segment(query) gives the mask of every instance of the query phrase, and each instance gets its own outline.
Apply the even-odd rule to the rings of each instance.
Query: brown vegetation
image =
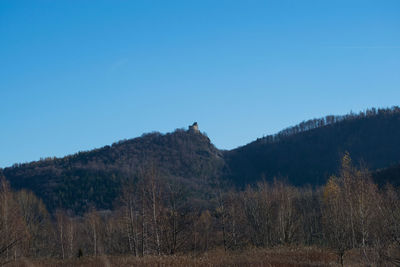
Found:
[[[309,247],[307,248],[286,248],[264,249],[255,249],[238,252],[225,252],[222,250],[215,250],[199,255],[169,255],[157,256],[151,255],[143,257],[123,256],[112,256],[86,257],[82,259],[55,260],[53,259],[25,259],[9,265],[14,267],[37,266],[52,267],[73,266],[134,266],[174,266],[178,267],[183,266],[233,266],[277,266],[281,267],[300,266],[338,266],[335,254],[327,250],[323,250],[316,248]],[[361,266],[356,264],[352,264],[352,266]]]
[[[220,183],[213,183],[208,205],[194,207],[189,199],[189,192],[180,184],[164,180],[154,165],[142,170],[139,181],[124,184],[122,193],[113,211],[91,209],[82,216],[77,216],[68,211],[59,210],[50,215],[41,201],[32,193],[25,191],[13,192],[5,180],[1,180],[0,199],[0,263],[11,263],[17,266],[103,266],[119,266],[123,265],[142,266],[319,266],[333,265],[376,266],[398,264],[400,243],[400,190],[389,185],[381,189],[374,184],[367,169],[362,167],[356,168],[347,153],[343,158],[340,175],[330,178],[326,185],[318,189],[294,187],[277,180],[272,183],[262,182],[241,192],[224,190]]]

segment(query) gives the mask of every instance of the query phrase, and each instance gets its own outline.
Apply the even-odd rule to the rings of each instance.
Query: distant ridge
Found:
[[[157,168],[159,176],[167,181],[182,184],[191,192],[191,198],[205,202],[216,180],[221,186],[225,183],[242,187],[253,184],[263,179],[271,182],[274,178],[283,179],[292,184],[317,186],[325,183],[329,176],[337,172],[342,155],[348,151],[356,164],[361,162],[374,172],[374,177],[381,186],[387,181],[400,185],[400,175],[397,168],[385,170],[400,163],[400,108],[396,106],[388,109],[369,109],[358,114],[351,113],[344,116],[327,116],[323,118],[310,120],[288,128],[274,135],[260,138],[248,144],[229,151],[218,150],[204,133],[200,132],[198,124],[194,123],[187,130],[179,129],[171,133],[163,134],[156,132],[145,134],[137,138],[120,141],[108,146],[60,158],[49,158],[31,163],[19,164],[0,170],[15,189],[26,188],[33,191],[42,198],[49,209],[54,210],[60,208],[83,212],[91,206],[103,209],[112,209],[114,201],[119,194],[124,182],[129,180],[134,181],[140,175],[140,171],[151,165]]]
[[[400,108],[396,106],[388,109],[369,109],[358,114],[351,113],[344,116],[328,116],[324,118],[310,120],[284,130],[275,135],[265,137],[233,150],[226,152],[224,156],[226,163],[231,169],[227,176],[238,184],[244,185],[255,182],[263,177],[268,180],[274,177],[281,177],[296,185],[310,184],[315,185],[323,184],[329,176],[337,171],[340,158],[346,151],[350,153],[355,162],[363,161],[367,166],[373,170],[387,167],[400,162]]]
[[[254,142],[259,142],[270,143],[279,142],[282,138],[308,131],[322,127],[330,125],[344,121],[367,118],[373,117],[379,115],[391,115],[400,114],[400,107],[396,106],[392,106],[394,107],[383,109],[379,109],[373,108],[357,113],[350,112],[352,113],[345,115],[328,115],[324,117],[320,118],[312,119],[308,120],[282,130],[275,134],[266,136],[261,138],[259,138]]]

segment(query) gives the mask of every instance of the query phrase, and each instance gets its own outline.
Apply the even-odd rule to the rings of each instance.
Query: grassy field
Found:
[[[35,266],[56,267],[79,266],[99,267],[118,266],[158,266],[162,267],[173,266],[196,266],[200,267],[223,266],[277,266],[281,267],[298,266],[339,266],[337,255],[331,251],[318,248],[306,247],[308,248],[286,248],[264,249],[255,249],[238,252],[225,252],[222,250],[217,250],[200,255],[151,256],[140,257],[122,256],[113,256],[85,257],[78,259],[59,260],[51,259],[26,259],[15,262],[11,262],[6,266],[21,267],[31,267]],[[345,256],[345,266],[366,266],[360,261],[360,257],[355,253],[347,253]]]

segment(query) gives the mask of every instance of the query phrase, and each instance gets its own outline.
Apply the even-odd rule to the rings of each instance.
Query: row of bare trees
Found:
[[[64,259],[90,255],[97,256],[103,254],[123,254],[135,256],[172,254],[181,253],[201,253],[221,246],[226,250],[234,250],[254,247],[295,246],[315,246],[328,247],[336,251],[340,262],[344,263],[347,251],[353,250],[358,251],[367,265],[380,264],[388,261],[397,262],[400,245],[400,190],[389,185],[380,189],[373,182],[368,170],[362,167],[356,168],[352,163],[350,157],[347,153],[343,158],[339,175],[331,177],[324,187],[316,189],[309,187],[298,188],[277,180],[272,183],[263,182],[239,192],[232,190],[228,191],[222,186],[217,184],[207,204],[196,204],[195,197],[189,194],[182,185],[162,180],[155,167],[148,168],[140,174],[138,179],[126,183],[113,211],[100,211],[92,209],[82,216],[77,216],[61,210],[49,215],[42,202],[32,193],[25,191],[13,192],[6,181],[2,178],[0,189],[0,253],[1,263],[22,257],[56,257]]]
[[[400,212],[399,191],[389,185],[380,190],[373,182],[367,169],[362,167],[358,169],[354,167],[348,154],[342,158],[342,167],[339,177],[331,177],[327,183],[323,190],[322,219],[324,234],[324,240],[339,253],[341,262],[343,265],[343,257],[346,250],[357,248],[359,249],[367,264],[380,263],[387,260],[398,262],[400,258],[397,254],[389,250],[399,248],[400,234]]]

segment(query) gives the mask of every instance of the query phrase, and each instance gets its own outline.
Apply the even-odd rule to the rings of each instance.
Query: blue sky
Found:
[[[121,139],[136,137],[151,131],[169,132],[197,121],[218,148],[231,149],[305,120],[330,114],[343,114],[371,107],[386,107],[400,104],[400,1],[334,0],[218,1],[214,0],[154,1],[31,1],[1,0],[0,6],[0,167],[50,156],[61,156],[106,145]]]

